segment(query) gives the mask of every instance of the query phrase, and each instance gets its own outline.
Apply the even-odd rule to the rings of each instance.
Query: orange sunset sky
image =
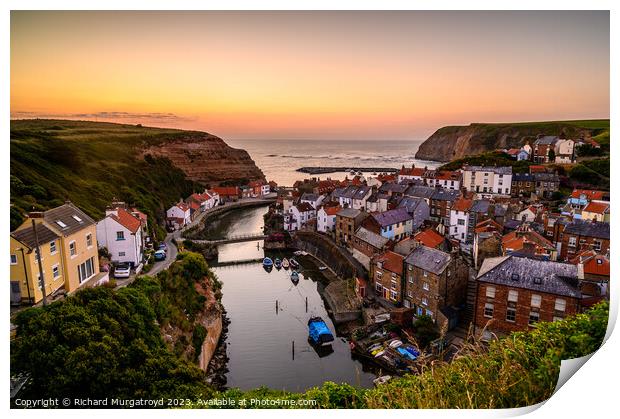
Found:
[[[225,138],[356,139],[423,139],[444,124],[597,118],[609,118],[609,13],[605,11],[400,12],[61,12],[11,12],[11,117],[20,118],[41,116],[105,120],[204,130]]]

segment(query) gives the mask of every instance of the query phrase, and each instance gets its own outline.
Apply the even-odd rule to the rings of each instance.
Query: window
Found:
[[[126,253],[124,252],[119,252],[118,255],[120,257],[124,257]]]
[[[458,219],[457,224],[460,225],[465,225],[465,220],[463,219]]]
[[[531,311],[529,316],[529,320],[528,324],[531,325],[533,325],[539,321],[539,317],[540,317],[538,312]]]
[[[53,278],[58,278],[60,275],[59,268],[58,264],[57,264],[52,267]]]
[[[63,229],[67,228],[67,225],[63,222],[61,220],[57,220],[56,223],[59,226]]]
[[[423,297],[422,300],[422,305],[423,305],[427,306],[428,304],[428,299],[425,297]]]
[[[69,243],[70,256],[73,257],[75,257],[77,254],[76,243],[77,242],[73,241]]]
[[[92,247],[92,234],[90,233],[86,235],[86,239],[87,247]]]
[[[495,291],[496,291],[495,287],[491,286],[487,286],[486,289],[486,297],[491,298],[495,298]]]
[[[15,254],[11,254],[10,257],[11,261],[11,265],[16,265],[17,263],[17,255]]]
[[[81,283],[91,277],[95,274],[94,265],[94,257],[92,257],[83,263],[77,266],[79,282]]]
[[[381,271],[376,271],[376,277],[379,279],[381,279],[383,274],[383,272]]]
[[[410,274],[409,277],[409,283],[414,283],[414,280],[413,275]]]
[[[428,291],[429,289],[429,284],[427,282],[423,282],[423,289]]]
[[[413,296],[413,294],[411,290],[408,290],[407,292],[407,296],[410,298],[414,297]]]
[[[555,310],[558,311],[564,312],[566,308],[566,300],[562,299],[556,298],[555,303]]]
[[[515,322],[516,318],[516,308],[512,307],[508,307],[507,309],[506,316],[506,321],[511,322]]]
[[[124,233],[123,231],[117,231],[116,234],[117,237],[116,238],[117,241],[125,240]]]
[[[484,309],[484,317],[492,318],[494,313],[494,305],[491,303],[486,303]]]
[[[391,299],[393,300],[397,300],[397,292],[392,290],[391,293]]]
[[[423,274],[424,277],[428,277],[428,272],[424,271]]]
[[[409,301],[408,300],[404,300],[404,302],[403,303],[405,308],[410,308],[411,305]]]
[[[595,240],[593,245],[595,246],[593,247],[595,251],[601,251],[602,243],[601,241],[597,240]]]
[[[397,282],[395,281],[391,281],[391,289],[395,290],[397,286]]]
[[[576,237],[572,236],[569,238],[568,245],[568,246],[572,247],[576,247]]]
[[[518,291],[513,290],[509,290],[508,297],[508,301],[511,302],[517,302],[518,300]]]
[[[382,291],[382,284],[380,282],[376,282],[376,284],[375,289],[377,293],[381,293]]]
[[[536,294],[532,294],[531,299],[531,307],[540,308],[541,304],[541,296]]]
[[[431,318],[433,317],[433,313],[432,311],[427,309],[426,311],[426,315],[430,316]]]
[[[83,221],[79,216],[75,215],[73,215],[72,218],[79,223],[82,223]]]

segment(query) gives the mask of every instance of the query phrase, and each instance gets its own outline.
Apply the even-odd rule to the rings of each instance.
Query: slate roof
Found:
[[[441,188],[436,188],[435,192],[434,193],[431,198],[431,199],[435,200],[446,201],[451,201],[451,202],[455,201],[459,198],[460,194],[460,191]]]
[[[12,232],[11,235],[12,237],[31,248],[35,248],[36,247],[34,231],[31,226]],[[59,238],[59,236],[53,231],[41,223],[37,223],[36,230],[37,228],[37,234],[40,245],[50,242]]]
[[[580,298],[581,294],[577,287],[577,266],[569,264],[510,256],[489,258],[484,260],[477,278],[481,282],[490,283],[558,295]],[[535,278],[541,279],[539,284]]]
[[[397,193],[403,193],[407,190],[408,186],[407,184],[389,183],[383,183],[379,189],[379,192],[388,193],[388,192]]]
[[[315,202],[319,199],[320,195],[319,194],[311,193],[303,193],[300,199],[302,201],[308,201]]]
[[[407,196],[418,197],[428,199],[432,198],[435,193],[435,188],[426,186],[418,185],[412,185],[407,188],[404,193]]]
[[[406,196],[402,198],[398,204],[398,207],[401,208],[401,207],[406,208],[406,209],[409,213],[413,213],[419,205],[423,202],[425,202],[422,198]]]
[[[384,227],[398,223],[407,221],[412,219],[408,212],[406,208],[401,207],[395,209],[379,213],[376,213],[372,215],[381,227]]]
[[[451,261],[451,258],[449,254],[442,251],[424,246],[418,246],[406,257],[405,262],[409,264],[430,272],[439,275],[444,271]]]
[[[535,182],[535,178],[533,174],[529,173],[514,173],[512,177],[512,181],[516,181]]]
[[[487,213],[489,209],[490,203],[490,202],[491,201],[482,199],[483,200],[474,200],[470,209],[471,212],[482,213]]]
[[[534,173],[534,177],[535,181],[552,182],[558,182],[560,181],[559,176],[557,173]]]
[[[359,239],[365,242],[378,249],[382,249],[388,242],[390,240],[380,235],[368,230],[364,227],[360,227],[355,233],[355,236]]]
[[[357,190],[353,196],[353,199],[360,200],[364,198],[372,188],[369,186],[363,186],[365,185],[357,187]]]
[[[609,240],[610,236],[610,223],[598,222],[593,223],[580,220],[574,220],[565,227],[564,234],[572,234],[590,237],[605,239]]]
[[[498,174],[512,174],[512,166],[502,166],[498,167],[492,166],[471,166],[467,165],[463,167],[463,170],[475,172],[477,171],[488,172],[492,172]]]
[[[44,212],[43,217],[46,223],[56,230],[61,232],[65,237],[83,229],[88,226],[95,224],[95,221],[78,208],[69,202],[63,205]],[[59,221],[67,227],[63,227],[56,222]]]
[[[536,145],[551,145],[556,143],[559,138],[558,136],[542,136],[542,137],[538,139],[533,143]]]
[[[360,210],[351,208],[345,208],[341,210],[336,214],[339,216],[347,218],[356,218],[361,212]]]

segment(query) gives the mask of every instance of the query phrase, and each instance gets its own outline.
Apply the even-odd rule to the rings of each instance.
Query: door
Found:
[[[10,282],[11,288],[11,297],[10,295],[11,300],[11,304],[20,304],[21,302],[21,294],[19,281],[12,281]]]

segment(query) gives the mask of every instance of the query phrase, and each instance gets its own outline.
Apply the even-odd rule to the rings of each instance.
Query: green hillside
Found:
[[[188,135],[188,131],[96,122],[57,120],[13,120],[11,124],[10,140],[11,208],[11,229],[16,228],[22,221],[24,215],[33,210],[44,210],[61,204],[66,200],[70,200],[95,219],[102,217],[106,205],[114,198],[133,204],[156,220],[161,221],[164,208],[195,190],[201,190],[199,185],[187,179],[184,173],[165,159],[148,157],[144,159],[138,158],[138,151],[145,146]]]

